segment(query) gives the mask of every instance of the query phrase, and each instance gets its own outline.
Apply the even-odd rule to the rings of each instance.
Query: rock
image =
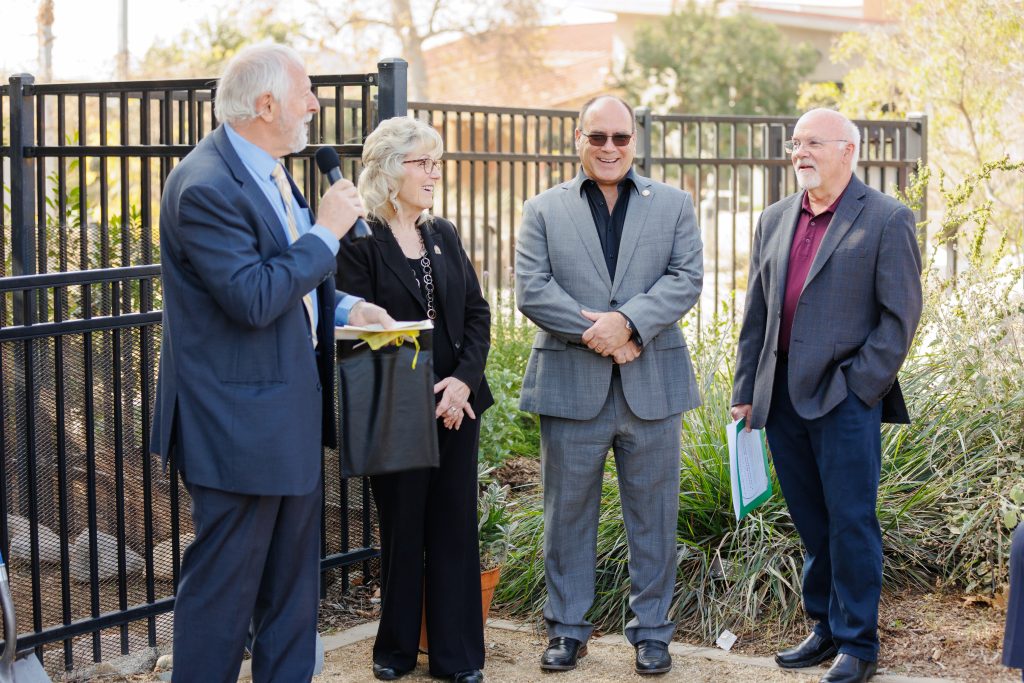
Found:
[[[153,672],[157,673],[171,670],[173,665],[173,654],[163,654],[157,660]]]
[[[116,577],[118,573],[118,550],[117,539],[110,535],[102,532],[97,532],[97,558],[98,580],[104,580]],[[83,530],[72,544],[70,554],[70,566],[72,578],[80,582],[88,582],[90,578],[90,558],[89,535],[88,530]],[[126,561],[126,571],[129,575],[140,571],[144,565],[143,558],[128,547],[125,551]]]
[[[39,551],[39,560],[43,563],[60,563],[60,537],[46,526],[39,525],[38,529]],[[27,528],[11,538],[10,555],[12,560],[31,562],[31,531]]]
[[[154,573],[154,577],[159,580],[173,581],[173,539],[169,538],[155,546],[153,551]],[[180,545],[182,553],[191,544],[194,539],[194,534],[186,533],[180,537]]]
[[[12,538],[22,533],[28,534],[30,531],[30,523],[28,519],[19,515],[12,514],[8,514],[7,521],[8,537]]]

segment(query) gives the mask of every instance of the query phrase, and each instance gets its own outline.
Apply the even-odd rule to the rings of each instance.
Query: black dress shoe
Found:
[[[396,680],[407,673],[406,671],[397,671],[394,667],[373,663],[372,669],[375,679],[387,681]]]
[[[865,683],[878,671],[876,662],[863,660],[851,655],[843,653],[838,655],[827,673],[820,679],[820,683]]]
[[[578,660],[587,654],[587,645],[578,640],[567,637],[557,637],[550,639],[549,644],[541,658],[540,666],[543,671],[563,671],[575,669]]]
[[[776,664],[784,668],[802,668],[816,665],[825,660],[835,656],[837,649],[833,640],[824,638],[812,632],[803,642],[796,646],[778,652],[775,657]]]
[[[484,676],[482,671],[478,670],[469,670],[467,671],[459,672],[453,675],[450,680],[454,683],[482,683]]]
[[[636,651],[635,668],[636,673],[642,675],[662,674],[670,671],[672,667],[672,662],[667,643],[649,639],[638,642],[635,646]]]

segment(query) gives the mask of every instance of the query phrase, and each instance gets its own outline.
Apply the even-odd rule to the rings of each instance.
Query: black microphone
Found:
[[[318,149],[315,155],[316,162],[320,172],[326,176],[328,181],[331,186],[343,178],[340,169],[340,159],[334,148],[325,146]],[[360,216],[352,226],[351,233],[353,239],[361,239],[371,237],[372,231],[365,221]]]

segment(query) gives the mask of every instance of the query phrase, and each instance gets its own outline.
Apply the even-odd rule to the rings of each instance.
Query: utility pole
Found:
[[[117,56],[117,76],[118,80],[127,80],[129,76],[128,24],[128,0],[120,0],[118,14],[118,42],[119,50]]]
[[[52,51],[54,39],[53,33],[54,13],[54,0],[40,0],[37,16],[37,34],[38,56],[39,80],[44,83],[52,82],[53,73],[52,64]]]

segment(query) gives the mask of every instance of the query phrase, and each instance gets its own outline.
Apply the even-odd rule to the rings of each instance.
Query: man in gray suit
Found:
[[[625,632],[636,649],[635,671],[641,674],[665,673],[672,667],[667,647],[675,627],[668,617],[676,576],[676,533],[679,487],[681,413],[699,405],[700,400],[684,339],[677,322],[697,303],[702,287],[702,248],[690,195],[633,173],[636,123],[630,106],[618,98],[603,95],[583,105],[575,134],[582,170],[577,177],[526,202],[517,245],[516,292],[519,309],[539,327],[524,379],[520,407],[540,414],[545,520],[545,565],[548,600],[544,611],[550,642],[540,662],[544,671],[570,670],[584,654],[593,625],[584,618],[594,599],[597,527],[604,461],[613,448],[629,547],[630,605],[634,615]]]
[[[882,578],[882,542],[876,511],[881,455],[880,422],[909,422],[896,374],[908,352],[922,311],[921,262],[912,212],[900,202],[868,187],[853,174],[859,154],[860,134],[856,126],[837,112],[817,108],[801,116],[787,145],[801,191],[765,209],[759,221],[752,246],[749,286],[740,336],[732,402],[732,417],[745,419],[747,428],[765,428],[779,482],[805,549],[802,594],[806,613],[815,623],[813,631],[801,644],[778,653],[775,661],[785,669],[812,666],[839,654],[822,682],[847,683],[866,681],[875,673],[878,650],[877,617]]]

